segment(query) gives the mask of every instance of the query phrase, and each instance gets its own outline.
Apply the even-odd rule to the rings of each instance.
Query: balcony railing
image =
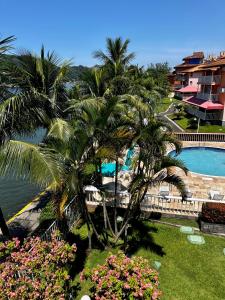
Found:
[[[197,93],[197,98],[208,101],[217,102],[218,100],[218,94],[202,93],[198,92],[200,93]]]
[[[221,75],[215,75],[213,76],[200,76],[198,80],[198,83],[201,84],[206,85],[219,84],[221,81]]]
[[[206,199],[193,198],[189,198],[188,197],[186,201],[182,201],[182,197],[170,195],[168,196],[162,196],[150,194],[146,194],[144,199],[140,205],[140,210],[143,212],[156,212],[168,214],[198,217],[201,212],[203,203],[211,202],[212,203],[221,203],[225,204],[225,201],[218,201]],[[86,203],[89,205],[100,206],[114,206],[114,198],[115,200],[114,194],[110,199],[109,197],[104,201],[100,196],[96,197],[96,192],[88,192],[86,199]],[[127,192],[119,193],[118,191],[117,196],[117,207],[123,208],[127,208],[131,200],[131,194]]]
[[[215,112],[212,113],[200,111],[197,109],[191,107],[187,107],[187,109],[188,113],[189,113],[194,116],[201,119],[202,120],[220,120],[221,118],[221,113]]]

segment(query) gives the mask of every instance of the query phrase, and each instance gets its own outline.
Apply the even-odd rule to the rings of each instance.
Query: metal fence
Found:
[[[225,133],[189,133],[179,132],[175,133],[175,134],[178,139],[182,141],[188,141],[205,142],[225,142]]]
[[[79,203],[77,200],[77,196],[75,196],[64,209],[64,213],[66,218],[68,228],[70,229],[76,222],[78,222],[81,217],[81,211]],[[51,239],[52,234],[56,231],[60,229],[58,220],[55,220],[48,228],[40,237],[43,241],[44,240],[50,241]]]

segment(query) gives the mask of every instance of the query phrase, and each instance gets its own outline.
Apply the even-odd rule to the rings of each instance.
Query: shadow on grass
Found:
[[[135,221],[131,222],[131,226],[128,230],[128,235],[127,252],[126,250],[127,255],[131,256],[137,252],[140,248],[145,248],[143,249],[149,250],[161,256],[163,256],[166,254],[163,249],[163,247],[155,243],[154,239],[151,233],[154,233],[158,231],[154,226],[150,226],[146,224],[146,223],[142,221],[138,221],[134,220]]]

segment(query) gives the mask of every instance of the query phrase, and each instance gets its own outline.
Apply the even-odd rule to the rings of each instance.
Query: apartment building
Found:
[[[204,57],[204,53],[202,52],[193,52],[193,54],[184,58],[183,59],[183,63],[178,65],[174,67],[175,71],[169,76],[169,80],[172,85],[173,91],[175,92],[175,96],[180,99],[186,99],[192,96],[196,96],[199,88],[200,88],[198,81],[198,77],[202,74],[198,70],[199,66],[203,63]]]
[[[176,95],[180,95],[181,100],[189,105],[187,107],[187,111],[194,116],[202,120],[209,121],[220,121],[225,127],[225,112],[224,108],[225,100],[225,52],[221,52],[218,57],[210,57],[204,60],[197,60],[202,62],[191,68],[183,69],[182,72],[185,76],[184,87],[175,91]],[[176,66],[175,69],[178,76],[180,75],[180,68]],[[189,98],[188,93],[192,92],[192,94]],[[191,87],[194,88],[191,91]],[[186,91],[187,93],[182,92]]]

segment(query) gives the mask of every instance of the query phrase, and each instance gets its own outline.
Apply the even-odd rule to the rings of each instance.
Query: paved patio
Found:
[[[203,175],[195,173],[189,172],[187,176],[184,173],[184,172],[177,169],[177,174],[179,174],[184,180],[188,189],[193,193],[192,197],[197,198],[206,199],[210,199],[208,194],[210,190],[214,189],[218,190],[225,195],[225,177],[220,177]],[[183,142],[183,147],[200,146],[216,147],[225,149],[225,143],[215,142]],[[123,186],[127,187],[130,180],[129,175],[125,176],[121,177],[119,175],[119,180]],[[170,194],[175,196],[179,196],[177,189],[170,184]],[[149,193],[157,195],[159,191],[159,187],[156,187],[149,190]],[[104,177],[103,181],[105,184],[114,181],[114,178]],[[173,149],[168,149],[169,152]],[[164,182],[163,185],[167,185]]]

